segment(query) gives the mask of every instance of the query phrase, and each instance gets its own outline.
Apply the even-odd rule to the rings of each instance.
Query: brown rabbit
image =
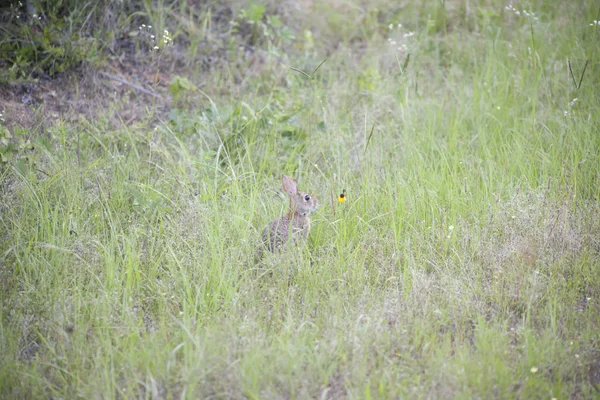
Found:
[[[262,238],[263,244],[270,252],[274,252],[280,249],[283,244],[287,243],[291,236],[293,241],[306,239],[310,230],[310,222],[309,213],[316,210],[318,203],[316,199],[309,194],[304,192],[298,192],[295,180],[285,175],[282,175],[282,185],[284,192],[290,197],[290,212],[272,221],[262,232]],[[258,258],[262,257],[262,245],[258,253]]]

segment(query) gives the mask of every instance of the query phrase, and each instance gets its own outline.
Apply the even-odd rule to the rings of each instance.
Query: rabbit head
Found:
[[[296,214],[305,217],[311,212],[315,211],[318,206],[318,201],[308,193],[299,191],[297,189],[296,181],[292,178],[284,174],[282,176],[282,185],[284,192],[290,197],[290,215]]]

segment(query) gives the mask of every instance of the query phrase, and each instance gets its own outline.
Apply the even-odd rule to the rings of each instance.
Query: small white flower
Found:
[[[573,99],[573,100],[568,103],[569,107],[571,107],[575,104],[578,99],[576,98]]]
[[[160,48],[158,46],[154,46],[153,48],[154,50],[158,50]]]
[[[392,30],[393,28],[393,24],[389,24],[388,26],[389,30]]]

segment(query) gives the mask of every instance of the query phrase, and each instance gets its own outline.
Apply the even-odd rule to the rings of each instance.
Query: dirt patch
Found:
[[[3,115],[5,126],[11,131],[17,128],[28,129],[42,129],[59,121],[77,121],[81,119],[92,120],[119,104],[115,111],[114,122],[120,125],[124,122],[128,124],[147,115],[149,105],[153,105],[160,113],[171,100],[168,90],[168,85],[171,79],[170,74],[161,72],[157,73],[156,68],[145,65],[121,64],[114,62],[101,69],[82,67],[75,71],[51,77],[47,75],[28,82],[15,83],[0,85],[0,111]]]

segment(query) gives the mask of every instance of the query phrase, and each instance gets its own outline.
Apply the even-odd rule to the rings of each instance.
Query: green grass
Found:
[[[316,6],[283,23],[296,33],[294,43],[263,36],[261,62],[240,56],[234,66],[211,69],[209,78],[195,72],[188,78],[203,81],[202,92],[190,88],[167,119],[148,106],[148,114],[134,124],[114,123],[115,110],[129,106],[125,100],[90,121],[66,122],[26,133],[37,145],[1,167],[0,323],[0,396],[11,398],[544,398],[593,398],[600,395],[600,29],[588,26],[599,12],[596,2],[527,2],[515,7],[536,12],[536,22],[505,9],[501,1],[483,1],[415,4],[401,9],[382,1],[378,11],[357,7]],[[321,201],[306,245],[253,262],[263,226],[286,210],[287,202],[279,194],[281,172],[297,177],[299,189],[311,192]],[[581,87],[574,86],[566,61],[570,59],[576,82],[589,59]],[[326,61],[310,78],[286,66],[312,72],[326,57]],[[184,65],[193,65],[194,50],[188,50]],[[331,201],[346,188],[347,202]],[[396,49],[406,43],[411,58],[403,69],[407,51]],[[314,30],[311,48],[304,29]],[[165,19],[170,13],[151,9]],[[343,20],[362,21],[349,27]]]

